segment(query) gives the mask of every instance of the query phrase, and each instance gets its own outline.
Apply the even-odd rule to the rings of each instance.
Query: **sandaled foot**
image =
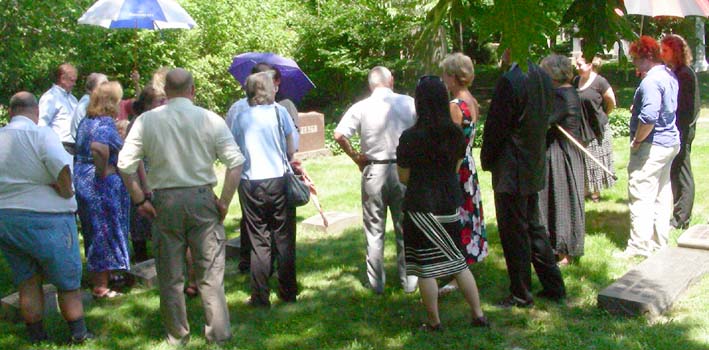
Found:
[[[486,316],[482,316],[480,317],[474,318],[471,322],[471,326],[473,327],[486,328],[490,328],[490,323]]]
[[[92,291],[92,297],[97,300],[104,299],[111,299],[122,296],[123,294],[114,290],[110,289],[106,289],[102,291]]]
[[[419,331],[428,332],[439,332],[443,331],[443,327],[440,323],[436,325],[432,325],[428,323],[422,323],[418,328]]]
[[[441,297],[445,296],[457,290],[458,288],[457,286],[448,284],[438,289],[438,296]]]

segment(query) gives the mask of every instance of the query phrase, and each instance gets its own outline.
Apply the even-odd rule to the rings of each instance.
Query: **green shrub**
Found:
[[[609,124],[608,126],[612,132],[613,138],[622,137],[629,137],[629,123],[631,115],[629,109],[623,108],[615,108],[609,116]]]
[[[335,129],[337,125],[337,122],[331,122],[325,124],[325,145],[328,150],[334,155],[338,155],[344,153],[337,142],[334,139],[333,135]],[[355,135],[349,140],[354,150],[360,150],[360,140],[359,135]]]

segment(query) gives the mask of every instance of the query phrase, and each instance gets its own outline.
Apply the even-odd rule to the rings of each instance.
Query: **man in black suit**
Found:
[[[546,230],[540,220],[538,201],[538,192],[544,188],[547,118],[552,109],[553,93],[550,78],[535,65],[529,62],[529,72],[526,76],[516,64],[498,80],[484,129],[481,157],[482,169],[491,171],[499,233],[510,279],[510,295],[498,304],[503,307],[528,307],[534,305],[531,290],[531,264],[533,264],[544,289],[536,295],[557,301],[565,297],[564,283],[553,253]]]

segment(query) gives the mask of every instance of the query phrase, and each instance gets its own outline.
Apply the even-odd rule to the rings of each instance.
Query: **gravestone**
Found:
[[[132,266],[130,271],[127,272],[134,277],[136,281],[144,286],[144,287],[151,288],[157,285],[157,274],[154,259],[149,259],[139,263]]]
[[[650,257],[628,272],[618,280],[600,292],[597,299],[599,306],[613,314],[628,316],[644,315],[653,318],[659,316],[672,306],[685,290],[698,281],[705,273],[709,272],[709,250],[676,247],[664,249]]]
[[[333,234],[339,233],[350,227],[362,225],[362,220],[360,216],[352,213],[336,212],[324,212],[328,222],[328,226],[325,226],[322,217],[318,215],[313,216],[303,221],[301,224],[303,228],[316,231]]]
[[[19,293],[17,292],[0,299],[2,318],[10,322],[18,322],[22,321],[19,305]],[[52,285],[47,284],[42,286],[44,291],[44,312],[45,317],[51,314],[58,312],[57,289]]]
[[[241,256],[240,255],[240,236],[233,239],[228,240],[226,244],[226,258],[229,259],[237,257]]]
[[[709,251],[709,225],[694,225],[687,230],[679,237],[677,242],[678,246],[686,248],[704,249]]]
[[[296,152],[296,158],[303,159],[326,155],[330,155],[330,153],[325,147],[325,137],[324,116],[322,113],[314,112],[310,112],[306,113],[299,113],[299,129],[300,137],[298,154]]]

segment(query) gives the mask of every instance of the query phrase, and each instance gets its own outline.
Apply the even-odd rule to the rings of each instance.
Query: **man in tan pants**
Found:
[[[188,247],[194,258],[195,273],[205,313],[205,336],[208,342],[223,343],[231,337],[229,314],[225,298],[223,282],[225,262],[225,232],[222,224],[238,184],[244,159],[223,119],[214,113],[193,104],[195,90],[192,75],[179,67],[167,73],[165,88],[168,99],[167,105],[142,114],[135,122],[119,155],[118,166],[139,214],[153,218],[153,237],[160,296],[160,309],[167,332],[168,344],[186,344],[190,338],[183,291],[185,275],[185,252]],[[134,177],[139,161],[145,157],[150,159],[149,186],[154,191],[152,200],[146,198]],[[212,166],[217,157],[227,168],[221,195],[218,199],[211,189],[218,182]]]

